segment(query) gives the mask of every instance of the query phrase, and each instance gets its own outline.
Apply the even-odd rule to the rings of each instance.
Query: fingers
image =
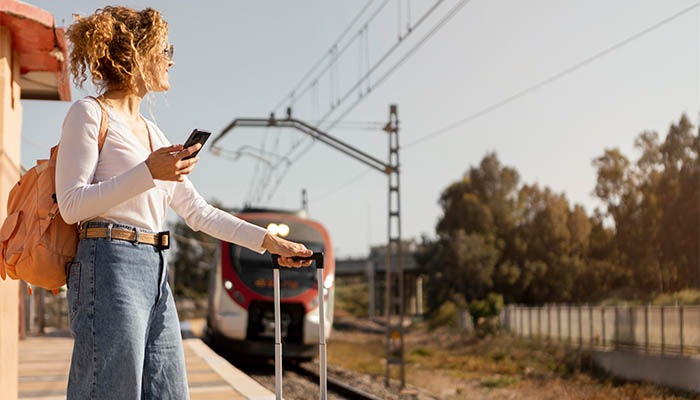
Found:
[[[313,255],[313,251],[305,247],[303,244],[286,241],[289,246],[285,249],[284,256],[280,256],[279,260],[279,264],[284,266],[297,268],[302,267],[306,267],[310,266],[313,260],[308,259],[304,260],[300,260],[296,261],[291,257],[310,257]]]
[[[281,266],[297,268],[302,267],[307,267],[311,265],[312,261],[313,260],[302,260],[296,261],[294,260],[290,257],[280,257],[278,260],[279,265]]]
[[[201,144],[196,144],[184,150],[183,145],[178,144],[160,148],[151,153],[146,161],[148,167],[152,177],[155,179],[181,182],[185,180],[185,176],[191,173],[199,160],[196,156],[184,161],[183,158],[192,154],[201,148]]]
[[[177,145],[172,145],[164,147],[158,148],[160,149],[155,150],[155,153],[161,154],[166,153],[170,153],[170,154],[182,151],[184,147],[180,144],[175,144]]]
[[[309,257],[313,255],[313,251],[306,248],[303,244],[287,241],[288,247],[284,251],[280,253],[281,256],[288,257]]]
[[[182,160],[178,161],[175,165],[177,174],[189,174],[193,169],[196,164],[199,160],[199,157],[195,157],[187,160]]]
[[[195,143],[195,144],[189,147],[183,149],[177,154],[177,158],[180,160],[193,154],[200,149],[201,149],[202,145],[199,143]]]
[[[291,267],[307,267],[311,265],[312,260],[300,260],[296,261],[291,258],[294,257],[303,257],[305,258],[313,256],[313,251],[307,248],[303,244],[289,241],[268,232],[263,240],[263,247],[272,254],[279,255],[278,262],[280,266]]]

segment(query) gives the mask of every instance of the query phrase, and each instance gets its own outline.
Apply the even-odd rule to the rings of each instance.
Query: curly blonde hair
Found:
[[[160,12],[150,8],[139,11],[124,7],[114,6],[107,6],[86,17],[78,16],[76,20],[67,30],[67,35],[71,44],[70,61],[70,69],[76,86],[82,87],[89,73],[93,84],[102,92],[109,88],[136,91],[139,78],[144,81],[148,90],[152,87],[154,78],[146,67],[157,61],[162,55],[162,47],[167,39],[168,27]]]

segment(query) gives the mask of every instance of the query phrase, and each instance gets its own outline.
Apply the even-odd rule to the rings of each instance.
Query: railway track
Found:
[[[294,399],[319,399],[319,384],[318,365],[308,362],[300,363],[285,359],[283,377],[283,394],[285,398]],[[237,368],[253,378],[269,390],[274,393],[275,387],[274,363],[269,360],[245,361],[238,357],[224,352],[220,354]],[[327,390],[329,399],[377,400],[387,398],[360,389],[348,383],[347,379],[343,381],[327,375]]]
[[[361,400],[382,400],[382,398],[354,387],[327,375],[327,388],[328,392],[337,395],[344,399]],[[285,369],[309,380],[317,385],[319,384],[319,380],[318,367],[307,363],[288,363]]]

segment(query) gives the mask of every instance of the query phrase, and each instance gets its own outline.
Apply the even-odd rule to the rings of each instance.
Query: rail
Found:
[[[638,306],[602,306],[549,304],[541,307],[514,305],[507,306],[501,314],[501,325],[508,331],[521,337],[560,341],[573,346],[603,349],[621,349],[661,354],[700,355],[700,306],[696,305],[658,306],[654,305]]]
[[[380,400],[382,398],[354,387],[340,380],[333,377],[327,377],[328,391],[337,395],[344,399],[363,400]],[[298,364],[290,364],[287,369],[307,379],[311,382],[317,383],[319,378],[317,368]]]

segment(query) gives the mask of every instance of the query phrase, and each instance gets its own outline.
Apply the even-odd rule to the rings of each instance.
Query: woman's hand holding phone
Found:
[[[190,174],[196,164],[200,159],[194,155],[201,149],[201,144],[197,143],[189,147],[183,149],[183,145],[173,145],[157,149],[149,155],[146,161],[147,166],[153,179],[169,181],[183,181],[186,175]]]
[[[186,141],[184,145],[173,145],[159,149],[150,154],[146,162],[153,179],[172,181],[183,181],[186,175],[192,172],[194,165],[199,161],[197,155],[211,134],[208,132],[194,129]]]

